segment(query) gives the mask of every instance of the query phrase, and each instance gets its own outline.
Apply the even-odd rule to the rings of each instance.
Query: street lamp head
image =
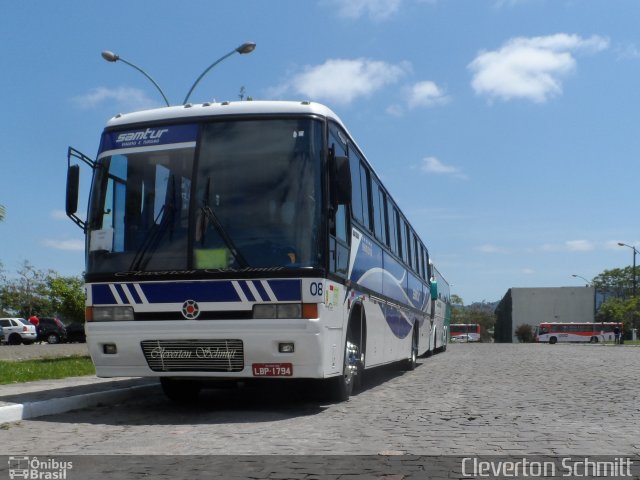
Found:
[[[624,243],[620,242],[616,243],[619,245],[617,246],[626,246]]]
[[[236,53],[242,54],[246,54],[250,53],[255,49],[256,45],[254,42],[246,42],[241,45],[235,49],[224,55],[214,62],[202,72],[202,74],[198,77],[189,90],[183,102],[182,101],[183,105],[186,105],[192,93],[196,86],[205,75],[214,67],[229,57]]]
[[[240,54],[246,54],[250,53],[255,50],[256,46],[256,43],[252,42],[246,42],[234,50]]]
[[[158,84],[145,71],[136,65],[126,60],[121,58],[117,55],[110,51],[104,51],[100,54],[106,61],[111,62],[115,62],[120,61],[125,64],[135,69],[145,76],[149,80],[150,80],[159,92],[163,98],[167,106],[170,106],[169,102],[166,97],[166,96]]]
[[[110,51],[104,51],[100,54],[105,60],[111,62],[115,62],[119,60],[119,56]]]

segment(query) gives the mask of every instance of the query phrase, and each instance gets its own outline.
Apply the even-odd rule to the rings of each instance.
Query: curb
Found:
[[[49,415],[64,413],[73,410],[121,402],[150,393],[154,389],[160,388],[156,382],[147,384],[138,385],[80,394],[34,401],[26,401],[22,403],[7,402],[0,406],[0,424],[14,422]]]

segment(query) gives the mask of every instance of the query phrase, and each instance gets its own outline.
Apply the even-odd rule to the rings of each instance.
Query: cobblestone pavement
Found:
[[[454,455],[640,455],[640,347],[527,344],[451,344],[447,352],[423,360],[414,372],[401,372],[393,368],[379,369],[369,376],[362,391],[344,403],[323,403],[307,390],[289,388],[285,385],[253,386],[235,390],[205,391],[196,405],[176,406],[165,400],[158,387],[157,394],[131,403],[70,412],[65,414],[8,424],[0,433],[0,452],[9,455],[51,454],[226,455]]]
[[[65,343],[57,344],[37,343],[29,345],[10,345],[4,344],[0,345],[0,361],[6,361],[29,360],[43,358],[53,358],[73,356],[88,356],[87,343]]]

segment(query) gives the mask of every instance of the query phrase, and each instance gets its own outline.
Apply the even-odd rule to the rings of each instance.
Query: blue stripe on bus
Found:
[[[278,301],[301,301],[302,297],[301,292],[301,280],[269,280],[268,283],[275,295]]]
[[[128,283],[130,284],[126,284],[127,287],[133,299],[136,304],[140,304],[143,303],[135,288],[134,284]]]
[[[389,304],[386,308],[385,317],[388,324],[395,336],[401,339],[406,338],[412,330],[413,325],[402,313],[399,309]]]
[[[127,304],[130,302],[129,301],[126,295],[125,296],[124,287],[120,284],[114,284],[114,287],[120,299],[123,303]]]
[[[230,281],[225,281],[221,282],[186,282],[164,283],[147,283],[139,284],[148,301],[153,304],[164,303],[181,303],[188,299],[200,302],[238,302],[241,300]]]
[[[93,304],[101,304],[106,305],[110,304],[114,304],[116,303],[108,284],[98,284],[96,285],[92,285],[92,298]]]
[[[253,302],[256,300],[254,296],[249,287],[245,281],[240,281],[239,284],[246,297],[249,302]]]
[[[269,302],[271,300],[268,294],[262,285],[260,281],[252,281],[252,283],[256,289],[261,298],[259,298],[263,301]]]
[[[137,284],[150,304],[179,303],[189,299],[201,302],[242,302],[231,281],[212,281],[210,282],[175,282],[141,283]],[[100,305],[109,305],[117,303],[110,286],[116,291],[123,303],[129,304],[129,299],[125,292],[127,290],[135,305],[144,303],[133,283],[114,284],[96,284],[91,286],[92,292],[93,304]],[[302,301],[301,280],[286,280],[268,280],[267,283],[273,292],[276,301],[283,302]],[[260,280],[251,281],[259,297],[257,299],[248,286],[249,281],[237,281],[249,302],[263,301],[267,302],[272,301]]]

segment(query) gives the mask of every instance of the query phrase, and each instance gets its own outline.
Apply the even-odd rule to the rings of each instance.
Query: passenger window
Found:
[[[413,247],[414,259],[413,266],[416,273],[419,273],[419,254],[417,237],[416,236],[414,232],[413,234]]]
[[[405,224],[403,220],[398,216],[398,239],[400,250],[400,255],[402,259],[405,263],[408,263],[406,236]]]
[[[369,230],[371,230],[370,214],[369,211],[370,186],[369,171],[361,162],[360,167],[360,174],[362,197],[363,223],[365,227]]]
[[[360,160],[353,152],[350,156],[350,165],[352,181],[352,201],[351,205],[354,218],[361,223],[363,223],[363,202],[360,175]]]
[[[398,254],[398,245],[397,216],[397,212],[393,206],[390,199],[388,197],[387,202],[388,226],[389,241],[388,243],[393,253]]]
[[[376,238],[386,245],[387,243],[386,214],[385,209],[386,201],[386,197],[377,180],[372,180],[371,184],[372,186],[372,195],[373,211],[372,209],[374,224],[374,229]]]
[[[406,263],[412,268],[412,263],[413,259],[411,249],[411,236],[410,229],[407,223],[403,219],[404,229],[404,233],[405,241],[404,245],[406,248],[406,255],[403,257]]]

